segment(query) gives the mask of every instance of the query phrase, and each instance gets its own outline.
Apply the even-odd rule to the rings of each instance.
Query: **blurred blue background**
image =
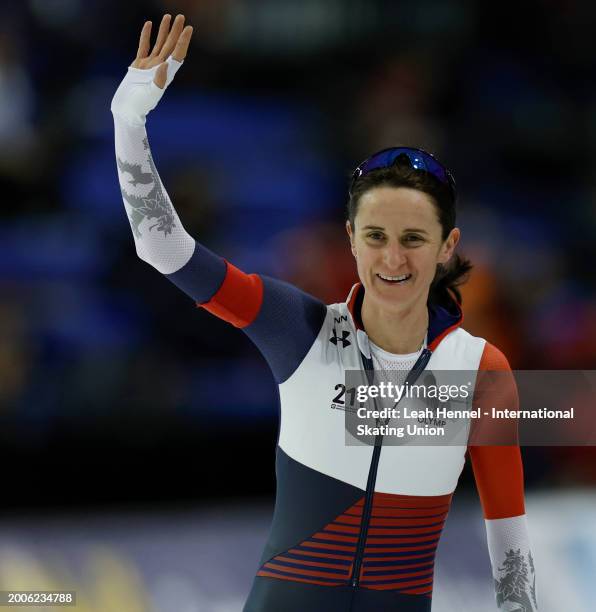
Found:
[[[502,348],[516,369],[595,369],[596,361],[595,233],[596,229],[596,16],[592,2],[533,0],[513,5],[457,0],[254,0],[118,2],[114,0],[27,0],[0,2],[0,188],[0,452],[6,489],[2,511],[7,530],[25,512],[32,526],[52,515],[99,513],[109,525],[108,512],[199,512],[225,504],[226,513],[254,512],[266,524],[275,485],[273,464],[277,422],[275,385],[264,361],[244,335],[195,307],[190,299],[137,257],[118,187],[109,101],[135,54],[142,21],[182,12],[196,29],[187,61],[147,125],[157,167],[185,227],[194,237],[244,270],[280,277],[328,302],[343,301],[356,277],[343,225],[348,179],[353,167],[373,151],[396,144],[419,146],[435,153],[453,170],[458,183],[462,251],[476,265],[464,293],[465,328]],[[594,492],[596,456],[592,448],[524,448],[523,453],[529,497],[555,492],[561,502]],[[464,510],[477,522],[481,517],[468,467],[457,491],[471,500]],[[225,584],[208,604],[178,610],[239,610],[225,600]],[[266,530],[241,566],[252,576]],[[584,569],[596,567],[594,540],[583,549]],[[169,609],[149,598],[135,609]],[[531,532],[537,548],[552,526]]]

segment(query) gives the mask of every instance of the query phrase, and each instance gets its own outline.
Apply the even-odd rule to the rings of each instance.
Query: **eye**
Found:
[[[404,237],[404,242],[411,244],[414,244],[419,243],[423,241],[423,239],[421,236],[414,234],[409,234]]]
[[[375,241],[380,240],[382,240],[384,236],[383,235],[381,232],[375,231],[374,232],[370,232],[367,236],[369,238],[370,238]]]

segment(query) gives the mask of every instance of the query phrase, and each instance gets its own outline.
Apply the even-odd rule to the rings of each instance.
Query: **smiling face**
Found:
[[[436,272],[436,264],[445,264],[451,256],[459,240],[459,230],[454,228],[443,242],[442,229],[432,197],[420,190],[403,187],[380,186],[368,190],[361,196],[354,224],[354,232],[348,220],[346,227],[350,239],[352,252],[356,258],[358,273],[368,299],[374,301],[379,307],[391,309],[426,304],[430,287]]]

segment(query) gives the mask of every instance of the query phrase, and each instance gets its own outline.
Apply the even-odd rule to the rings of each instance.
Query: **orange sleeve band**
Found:
[[[468,448],[471,460],[475,479],[485,519],[499,519],[525,514],[523,472],[523,468],[519,446],[477,446]]]
[[[468,450],[485,519],[499,519],[525,514],[523,472],[523,467],[519,446],[470,446]],[[503,407],[507,406],[514,410],[518,410],[519,402],[514,377],[503,379],[496,397],[494,387],[490,385],[490,392],[485,390],[482,383],[482,371],[511,371],[507,358],[499,349],[487,342],[479,365],[479,378],[474,400],[474,406],[481,405],[486,406],[495,405]],[[512,421],[511,426],[515,428],[516,440],[517,423]]]
[[[260,310],[263,298],[263,286],[262,279],[256,274],[246,274],[231,264],[226,260],[226,273],[223,283],[216,293],[208,302],[196,305],[239,328],[243,328],[249,325],[254,321]]]

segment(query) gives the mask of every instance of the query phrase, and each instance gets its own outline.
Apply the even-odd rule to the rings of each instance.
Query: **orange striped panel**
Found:
[[[452,495],[432,496],[411,496],[375,493],[373,500],[372,516],[365,545],[365,550],[360,577],[360,583],[363,588],[378,590],[393,590],[407,594],[428,595],[432,594],[435,555],[437,546],[451,502]]]
[[[381,590],[393,590],[404,593],[429,596],[432,592],[432,586],[436,548],[451,501],[451,495],[423,497],[374,493],[372,515],[365,544],[360,576],[361,588]],[[266,562],[256,575],[261,576],[327,586],[349,585],[352,575],[365,498],[361,499],[307,539]]]

